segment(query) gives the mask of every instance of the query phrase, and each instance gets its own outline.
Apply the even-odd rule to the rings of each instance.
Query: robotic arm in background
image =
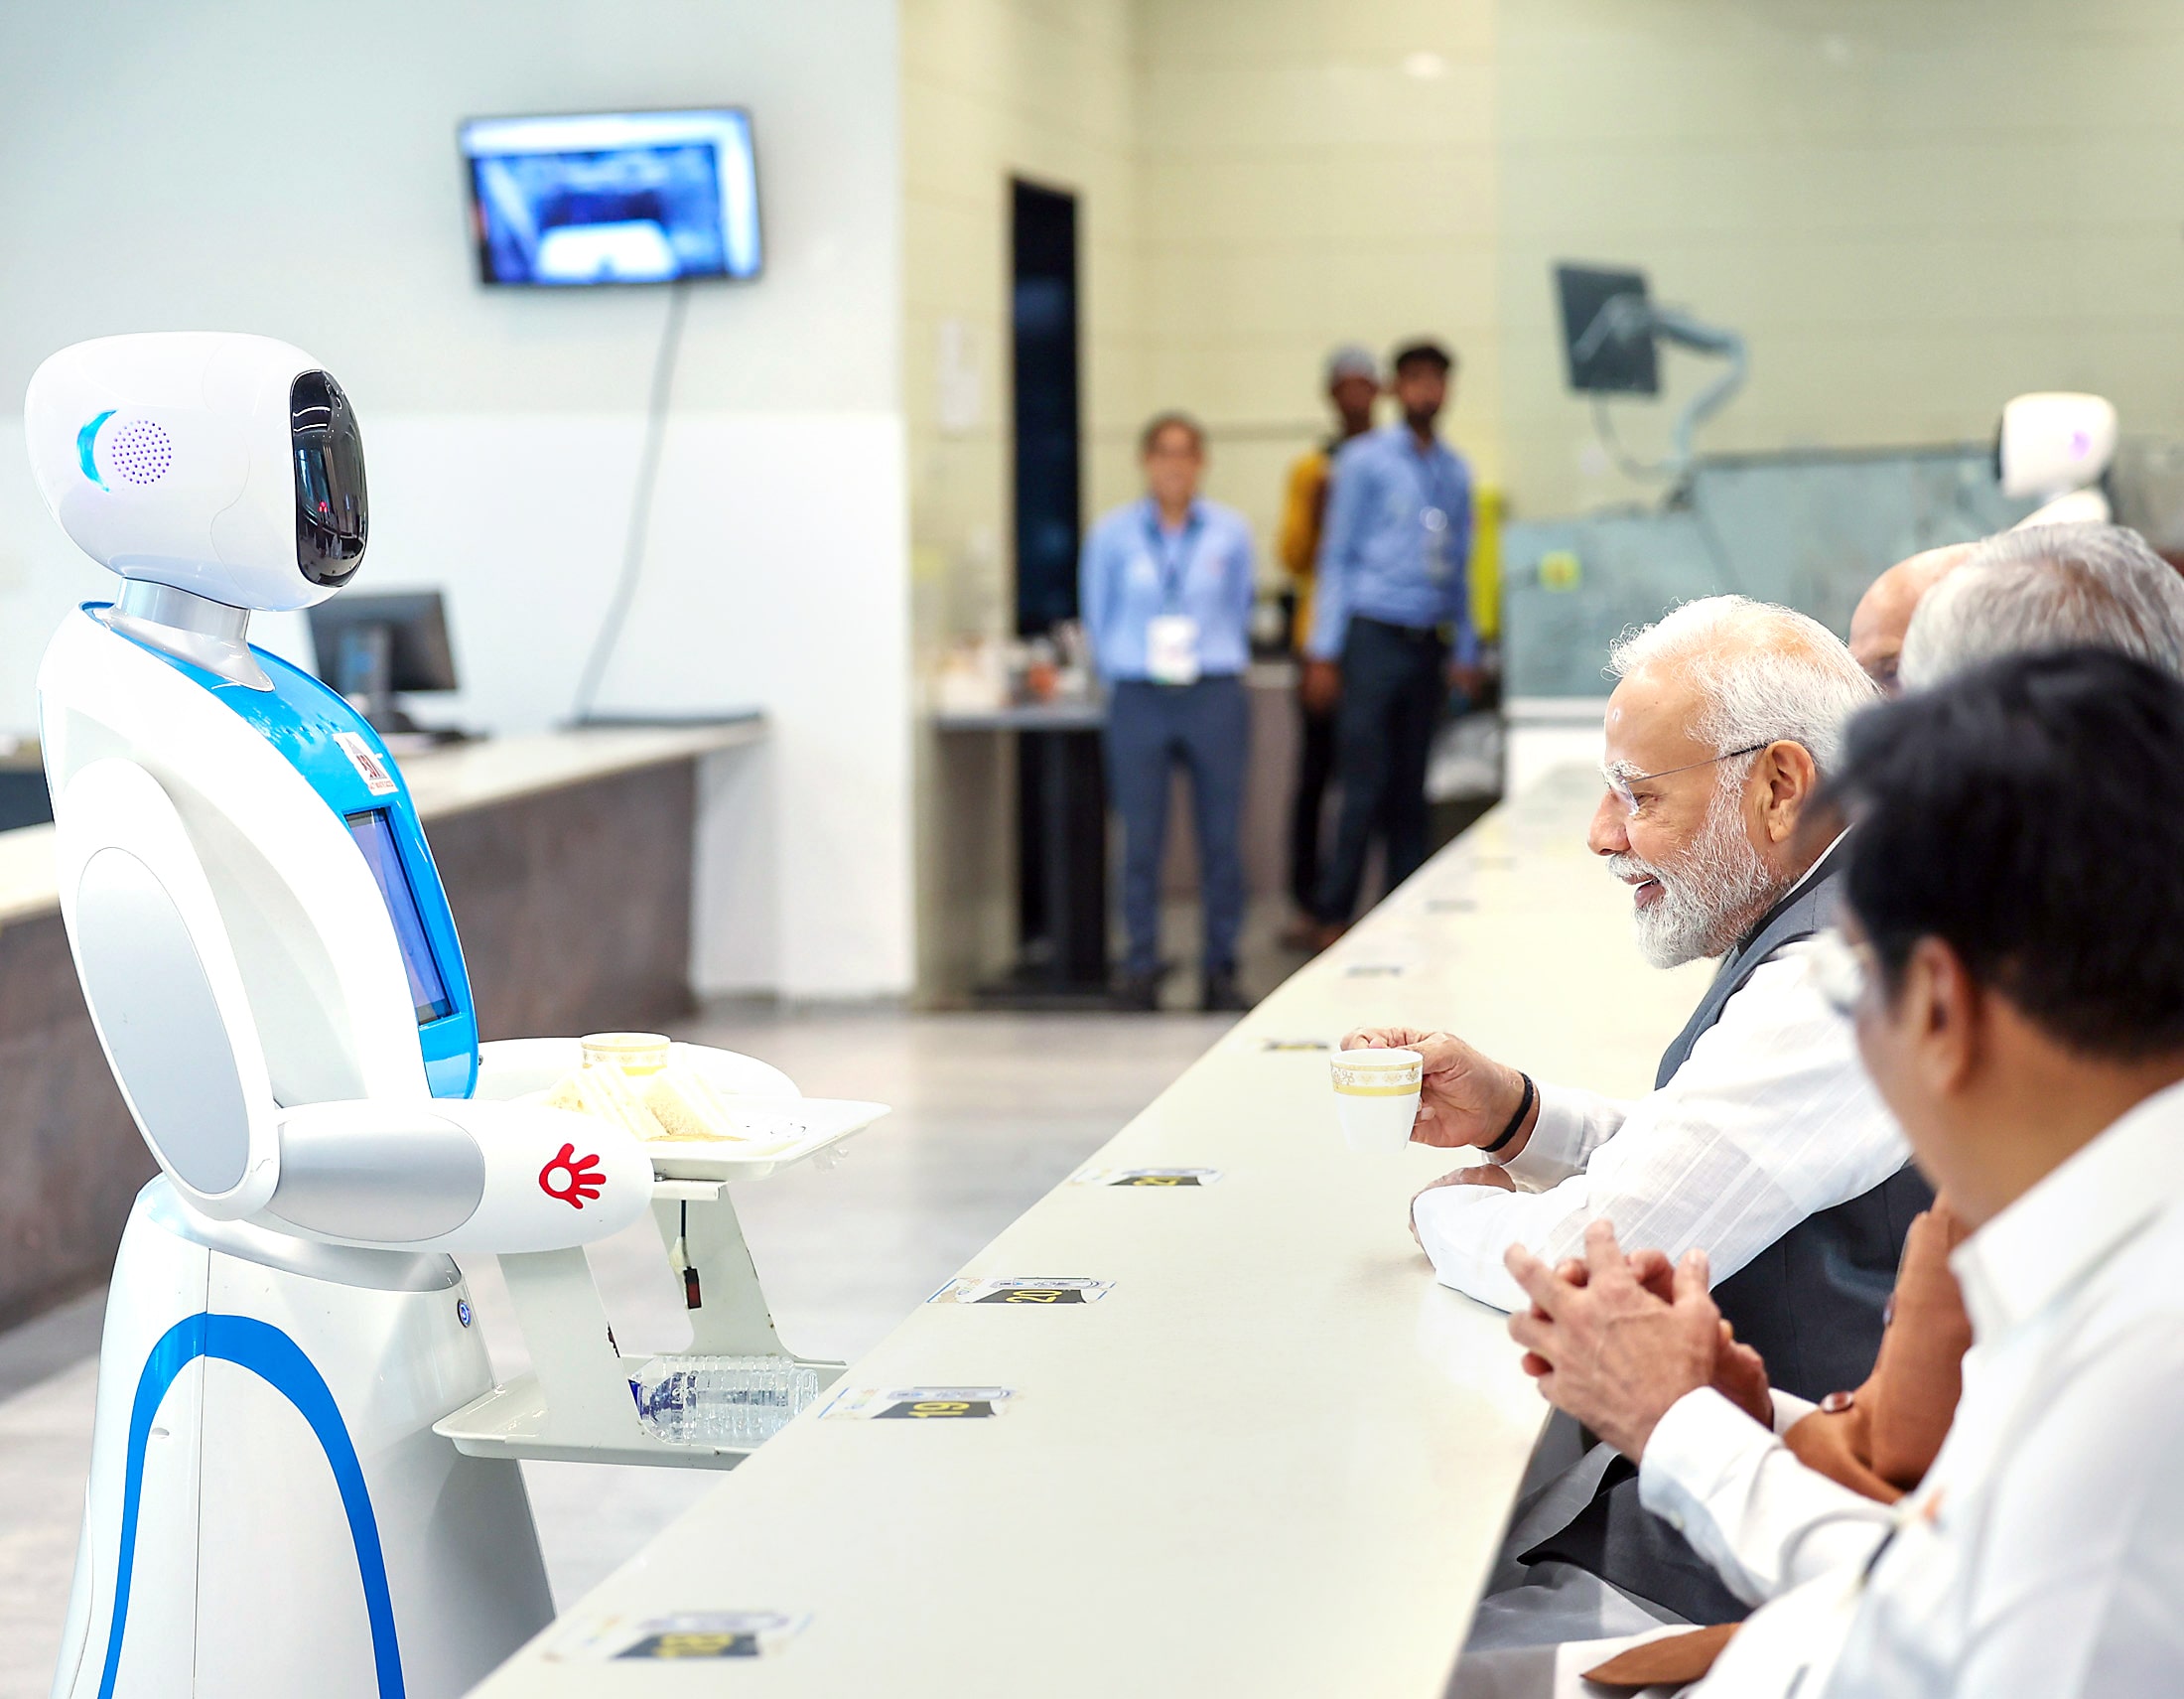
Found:
[[[450,1099],[336,1101],[283,1106],[275,1100],[259,1034],[212,891],[180,813],[156,778],[131,761],[112,757],[85,765],[68,783],[56,833],[63,908],[90,1013],[133,1117],[161,1167],[192,1206],[216,1219],[248,1219],[273,1231],[348,1245],[416,1251],[523,1252],[564,1248],[612,1235],[639,1215],[651,1197],[652,1166],[628,1133],[590,1118],[525,1104]]]
[[[1650,464],[1634,460],[1624,452],[1612,428],[1602,398],[1593,394],[1595,428],[1625,474],[1634,478],[1666,479],[1679,484],[1689,473],[1696,455],[1693,442],[1697,428],[1720,410],[1744,383],[1748,370],[1747,347],[1739,333],[1700,322],[1681,309],[1655,306],[1638,294],[1618,294],[1605,301],[1571,351],[1572,363],[1582,364],[1611,344],[1637,344],[1656,339],[1725,359],[1727,368],[1686,405],[1672,428],[1670,454],[1665,460]]]

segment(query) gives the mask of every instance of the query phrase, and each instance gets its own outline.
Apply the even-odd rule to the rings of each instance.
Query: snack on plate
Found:
[[[665,1130],[632,1081],[616,1067],[587,1065],[567,1075],[552,1087],[544,1099],[545,1106],[586,1114],[624,1128],[639,1140],[657,1140],[666,1136]]]
[[[732,1141],[750,1146],[778,1144],[796,1135],[793,1129],[753,1123],[748,1115],[738,1113],[736,1095],[694,1069],[684,1066],[671,1066],[643,1081],[643,1101],[665,1130],[662,1136],[672,1141]]]

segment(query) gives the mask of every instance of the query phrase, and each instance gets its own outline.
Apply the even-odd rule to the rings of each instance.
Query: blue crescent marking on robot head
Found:
[[[96,435],[101,426],[114,415],[115,409],[107,409],[88,421],[78,432],[76,442],[80,467],[87,480],[103,490],[109,488],[95,466],[94,449]]]

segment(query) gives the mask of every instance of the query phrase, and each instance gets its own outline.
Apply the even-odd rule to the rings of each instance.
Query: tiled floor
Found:
[[[853,1358],[868,1348],[983,1244],[1067,1174],[1210,1045],[1228,1023],[1226,1017],[980,1014],[914,1015],[893,1010],[785,1012],[733,1004],[713,1011],[681,1036],[759,1055],[783,1067],[811,1094],[887,1100],[896,1111],[827,1173],[804,1168],[738,1190],[737,1204],[782,1334],[804,1353]],[[99,1294],[0,1339],[0,1699],[30,1699],[47,1694],[70,1574],[88,1453]],[[596,1583],[715,1483],[706,1473],[546,1464],[524,1466],[557,1599],[566,1603]],[[595,1269],[625,1348],[674,1348],[684,1321],[649,1220],[592,1250]],[[501,1370],[522,1362],[521,1345],[492,1263],[470,1268],[477,1305]]]

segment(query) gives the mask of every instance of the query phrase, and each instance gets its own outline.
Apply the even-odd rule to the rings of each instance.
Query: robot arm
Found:
[[[337,1242],[417,1250],[510,1253],[564,1248],[609,1236],[639,1216],[652,1195],[652,1169],[640,1146],[625,1131],[588,1117],[527,1104],[437,1100],[403,1103],[365,1100],[305,1105],[285,1111],[278,1121],[279,1181],[260,1218],[269,1226]]]
[[[173,801],[155,778],[131,761],[108,757],[81,768],[56,798],[56,852],[63,914],[90,1016],[128,1108],[161,1167],[190,1205],[217,1220],[253,1215],[272,1196],[279,1178],[277,1110],[247,993],[204,867]]]
[[[216,1219],[259,1217],[277,1229],[344,1243],[418,1250],[527,1251],[567,1247],[609,1235],[638,1215],[651,1196],[651,1164],[627,1132],[581,1116],[524,1104],[430,1099],[351,1101],[282,1107],[275,1101],[255,1021],[204,868],[171,797],[147,771],[112,757],[86,765],[68,783],[56,812],[63,909],[90,1013],[135,1121],[163,1170],[192,1206]]]

